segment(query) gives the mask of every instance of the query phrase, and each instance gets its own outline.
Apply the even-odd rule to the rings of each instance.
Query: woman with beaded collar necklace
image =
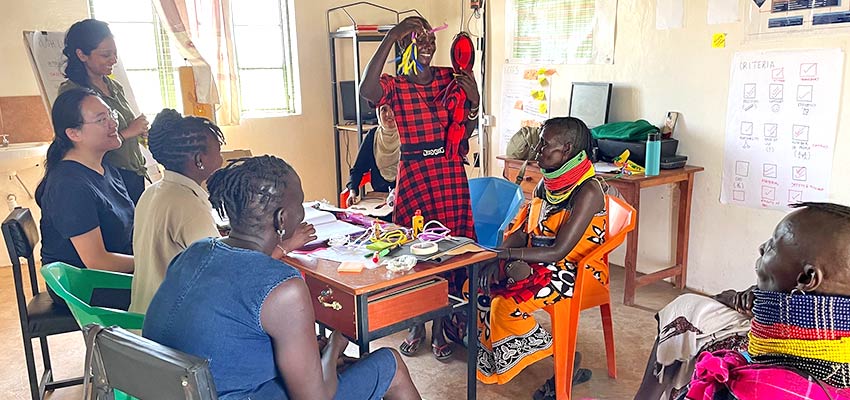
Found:
[[[555,302],[572,297],[577,263],[586,255],[603,243],[607,220],[603,190],[588,155],[591,144],[590,131],[581,120],[570,117],[548,119],[542,126],[540,148],[537,159],[545,177],[537,187],[534,198],[521,210],[506,232],[506,236],[500,256],[501,262],[483,269],[481,286],[484,292],[479,298],[479,335],[481,346],[478,359],[478,379],[486,383],[506,384],[527,366],[552,354],[552,335],[541,327],[532,316],[533,312]],[[587,266],[600,285],[607,282],[608,276],[603,271],[602,259]],[[544,388],[555,384],[552,379],[542,390],[544,398],[552,393]],[[583,381],[589,378],[590,370],[581,370]]]
[[[761,257],[756,262],[757,285],[743,292],[726,291],[714,299],[752,317],[744,352],[729,349],[699,352],[690,384],[676,398],[683,399],[850,399],[850,245],[850,207],[829,203],[803,203],[793,206],[799,209],[786,216],[775,229],[772,237],[759,248]],[[644,383],[635,399],[658,398]],[[659,345],[657,341],[650,359],[652,365]]]

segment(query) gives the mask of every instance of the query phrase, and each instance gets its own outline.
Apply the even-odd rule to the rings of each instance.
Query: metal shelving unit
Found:
[[[332,8],[327,11],[327,24],[331,72],[331,86],[333,105],[333,125],[335,160],[335,169],[337,193],[342,190],[341,160],[340,153],[340,135],[346,135],[357,131],[358,145],[362,143],[363,135],[376,125],[364,124],[361,116],[360,101],[355,101],[357,119],[353,125],[342,124],[340,120],[339,100],[339,80],[336,62],[338,41],[343,42],[349,42],[352,47],[353,57],[354,78],[358,100],[359,96],[359,83],[362,77],[361,65],[361,55],[360,46],[364,43],[382,42],[387,32],[375,31],[365,31],[349,30],[341,31],[331,30],[331,15],[338,12],[344,13],[355,28],[358,22],[349,12],[351,8],[358,6],[372,7],[380,12],[385,12],[394,16],[397,24],[403,14],[415,13],[421,16],[418,11],[414,10],[399,11],[369,2],[362,1]],[[397,58],[399,55],[399,49],[395,48]]]

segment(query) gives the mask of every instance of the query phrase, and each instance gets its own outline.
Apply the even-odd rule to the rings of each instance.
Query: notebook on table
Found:
[[[366,230],[362,227],[338,220],[335,215],[329,212],[320,210],[316,208],[317,202],[303,203],[303,206],[305,211],[304,222],[310,223],[315,227],[317,239],[304,246],[311,247],[322,243],[333,237],[357,234],[361,233]]]

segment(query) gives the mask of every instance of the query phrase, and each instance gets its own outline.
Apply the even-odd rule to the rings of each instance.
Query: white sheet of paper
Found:
[[[619,168],[615,165],[611,163],[601,161],[593,164],[594,168],[597,173],[614,173],[619,172]]]
[[[818,49],[814,50],[738,52],[732,58],[726,121],[726,137],[723,165],[721,203],[764,209],[788,210],[788,204],[804,202],[821,202],[829,200],[831,176],[844,177],[833,161],[840,107],[844,53],[841,49]]]
[[[355,234],[365,231],[365,229],[361,227],[341,221],[336,220],[331,222],[326,222],[315,226],[317,239],[307,244],[308,246],[323,242],[333,237]]]
[[[315,208],[314,206],[318,202],[311,202],[309,203],[304,203],[303,206],[305,210],[304,221],[313,225],[318,225],[331,222],[336,221],[336,217],[329,212],[320,210]]]
[[[377,217],[383,217],[391,214],[394,209],[386,204],[386,193],[382,196],[374,195],[374,193],[369,193],[363,198],[357,204],[345,209],[337,207],[327,203],[320,203],[320,209],[325,211],[336,212],[342,212],[355,213],[368,216]]]
[[[656,29],[661,30],[677,29],[683,27],[684,11],[684,0],[657,0],[656,9]]]
[[[740,13],[739,0],[708,0],[707,24],[723,24],[736,22],[740,21]]]
[[[374,253],[366,248],[358,249],[342,249],[328,248],[315,251],[306,255],[310,257],[339,262],[363,262],[369,269],[376,267],[369,256],[370,256]]]
[[[312,224],[316,231],[317,239],[307,244],[309,246],[321,243],[333,237],[355,234],[365,231],[364,228],[345,222],[337,220],[335,216],[329,212],[317,209],[313,206],[320,202],[308,202],[303,204],[305,212],[304,222]]]

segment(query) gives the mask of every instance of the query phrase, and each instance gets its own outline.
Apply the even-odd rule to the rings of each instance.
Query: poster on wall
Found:
[[[502,79],[501,109],[498,121],[500,129],[499,140],[499,154],[505,154],[508,143],[513,135],[521,128],[527,126],[538,126],[549,117],[553,70],[529,65],[506,64],[503,68]]]
[[[65,67],[65,57],[63,53],[65,32],[24,31],[24,38],[33,68],[43,94],[46,98],[48,105],[52,105],[58,94],[59,85],[66,80],[63,72]],[[139,110],[131,87],[120,57],[113,69],[113,78],[122,84],[128,101],[134,113],[138,114]]]
[[[505,33],[507,62],[519,64],[529,63],[558,64],[613,64],[617,9],[617,0],[507,0],[506,5]]]
[[[756,0],[749,2],[749,22],[747,28],[747,33],[752,36],[772,36],[792,33],[850,31],[850,2],[838,0]]]
[[[763,209],[787,209],[789,204],[810,201],[828,201],[841,92],[844,55],[840,48],[796,51],[768,51],[735,53],[732,63],[726,126],[726,136],[722,179],[721,202]]]
[[[66,79],[63,72],[65,67],[65,57],[63,53],[65,32],[24,31],[23,36],[33,70],[37,80],[43,97],[49,111],[58,94],[59,87]],[[119,82],[123,86],[126,98],[133,112],[138,116],[140,112],[131,86],[120,57],[113,69],[112,78]],[[148,149],[143,146],[139,146],[145,158],[148,175],[155,182],[161,178],[156,162]]]

